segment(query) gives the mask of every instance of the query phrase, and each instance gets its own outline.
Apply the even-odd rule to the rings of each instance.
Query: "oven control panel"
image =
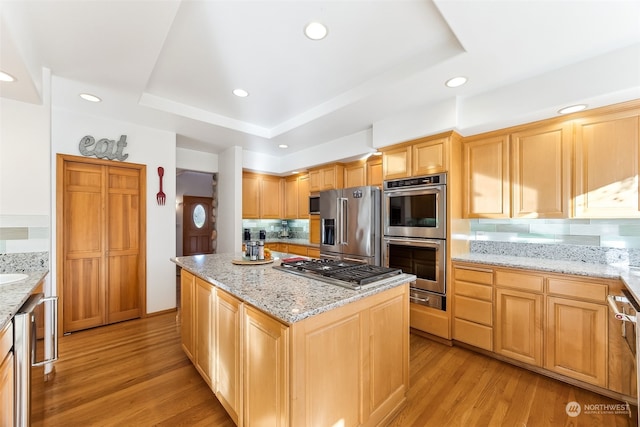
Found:
[[[427,176],[395,180],[385,181],[384,186],[385,189],[390,189],[421,186],[429,185],[446,184],[446,174],[436,174]]]

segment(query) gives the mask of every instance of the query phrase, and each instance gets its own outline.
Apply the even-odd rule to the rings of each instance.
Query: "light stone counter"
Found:
[[[630,267],[624,264],[618,265],[549,259],[543,258],[515,256],[502,255],[479,253],[467,253],[469,254],[459,255],[452,257],[452,261],[457,262],[468,262],[496,266],[518,268],[550,272],[555,273],[568,274],[611,279],[621,279],[637,301],[640,301],[640,268],[634,267]]]
[[[43,270],[41,271],[27,272],[28,276],[26,279],[12,283],[0,285],[0,330],[4,328],[11,320],[20,308],[28,298],[32,292],[49,271]]]
[[[287,324],[292,324],[307,318],[336,308],[415,280],[415,275],[402,274],[389,279],[381,280],[379,285],[367,289],[355,291],[335,285],[281,271],[273,268],[283,258],[299,256],[273,252],[274,263],[259,265],[235,265],[230,262],[234,259],[241,259],[241,253],[231,254],[198,255],[194,256],[174,258],[170,259],[179,266],[238,298]]]

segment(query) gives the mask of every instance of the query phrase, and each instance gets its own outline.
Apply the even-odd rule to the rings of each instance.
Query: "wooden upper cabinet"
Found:
[[[448,147],[449,137],[445,137],[417,143],[412,146],[412,165],[411,176],[419,176],[437,173],[446,172],[448,163]]]
[[[309,177],[306,173],[305,175],[299,176],[297,180],[298,184],[297,195],[298,202],[297,217],[303,219],[309,218],[309,197],[310,193],[309,186]]]
[[[636,110],[585,117],[574,121],[576,142],[575,147],[574,200],[575,217],[594,217],[640,217],[640,198],[638,190],[639,139],[640,129],[639,112]]]
[[[383,178],[386,180],[410,177],[412,173],[411,166],[412,166],[411,161],[412,150],[411,146],[404,146],[399,148],[396,148],[383,152],[382,164]]]
[[[499,135],[481,139],[463,142],[463,215],[467,218],[508,218],[510,214],[509,148],[509,135]]]
[[[294,219],[298,217],[298,180],[297,176],[289,176],[284,181],[284,218],[289,219]]]
[[[309,191],[313,193],[326,190],[344,188],[344,165],[340,164],[335,164],[326,166],[309,171],[310,187]]]
[[[375,186],[382,188],[383,184],[382,157],[380,156],[375,156],[370,158],[369,158],[366,164],[366,185]]]
[[[243,175],[243,187],[242,191],[243,209],[243,218],[252,219],[282,219],[284,191],[283,179],[277,176],[265,175],[244,172]]]
[[[571,127],[565,124],[538,127],[511,134],[512,164],[512,217],[545,218],[566,218],[570,216],[571,156],[571,148],[573,143]]]
[[[256,174],[243,173],[242,190],[242,201],[243,205],[242,209],[243,213],[243,218],[252,219],[256,219],[260,217],[260,176]]]
[[[366,163],[362,161],[356,161],[345,165],[344,174],[344,184],[345,188],[355,187],[362,186],[366,185],[367,179],[367,174]]]

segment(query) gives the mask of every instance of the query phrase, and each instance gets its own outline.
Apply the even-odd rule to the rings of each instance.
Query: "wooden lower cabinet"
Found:
[[[216,351],[214,355],[216,370],[216,386],[215,393],[218,399],[237,425],[241,425],[242,392],[241,377],[241,346],[242,302],[226,292],[216,288],[215,309],[215,327]]]
[[[446,311],[429,307],[420,304],[412,303],[410,305],[410,327],[444,339],[451,339],[449,316]]]
[[[608,338],[607,317],[609,313],[607,306],[590,302],[572,300],[564,298],[547,297],[546,353],[546,368],[564,375],[603,387],[607,387],[607,356]]]
[[[181,306],[180,317],[181,339],[182,347],[186,354],[193,363],[194,361],[195,348],[194,345],[195,340],[194,331],[194,326],[195,276],[187,271],[183,270],[181,272],[181,285],[180,290]]]
[[[276,427],[289,425],[289,367],[288,351],[289,347],[289,327],[256,309],[245,305],[243,324],[244,324],[243,374],[244,426],[271,426]]]
[[[215,373],[213,361],[213,356],[216,352],[215,344],[216,344],[214,333],[215,333],[214,321],[215,317],[215,308],[214,304],[215,296],[215,287],[199,278],[195,279],[194,295],[195,299],[194,304],[194,346],[195,350],[194,359],[194,364],[211,389],[215,391]]]
[[[203,342],[213,339],[210,353],[214,369],[211,380],[216,396],[238,426],[334,426],[374,426],[386,424],[405,402],[409,386],[409,338],[408,283],[324,313],[287,325],[214,286],[210,315],[214,320],[199,330],[193,323],[207,322],[207,316],[198,317],[196,313],[204,313],[207,294],[201,280],[183,269],[181,310],[183,348],[194,364]],[[208,326],[215,331],[210,337],[204,333]],[[201,366],[198,371],[206,378]]]
[[[615,392],[620,399],[635,398],[637,392],[635,362],[620,333],[620,324],[610,315],[606,300],[607,294],[619,294],[624,285],[618,280],[596,278],[490,266],[481,264],[454,263],[453,274],[453,340],[496,353],[502,360],[512,360],[521,366],[530,367],[534,370],[570,382],[578,380],[582,386],[604,393]],[[493,307],[493,319],[489,309]]]
[[[9,322],[5,328],[0,333],[0,426],[14,426],[14,360],[12,348],[13,344],[13,323]]]
[[[495,353],[536,366],[542,366],[543,360],[542,348],[543,323],[543,295],[517,291],[508,289],[496,288],[496,297]]]

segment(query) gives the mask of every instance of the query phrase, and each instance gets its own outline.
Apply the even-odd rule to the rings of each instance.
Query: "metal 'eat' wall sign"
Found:
[[[80,153],[85,156],[95,156],[98,158],[123,161],[128,158],[128,154],[123,154],[123,149],[127,146],[126,135],[122,135],[118,141],[112,140],[105,138],[95,141],[94,137],[87,135],[80,140],[79,147]]]

